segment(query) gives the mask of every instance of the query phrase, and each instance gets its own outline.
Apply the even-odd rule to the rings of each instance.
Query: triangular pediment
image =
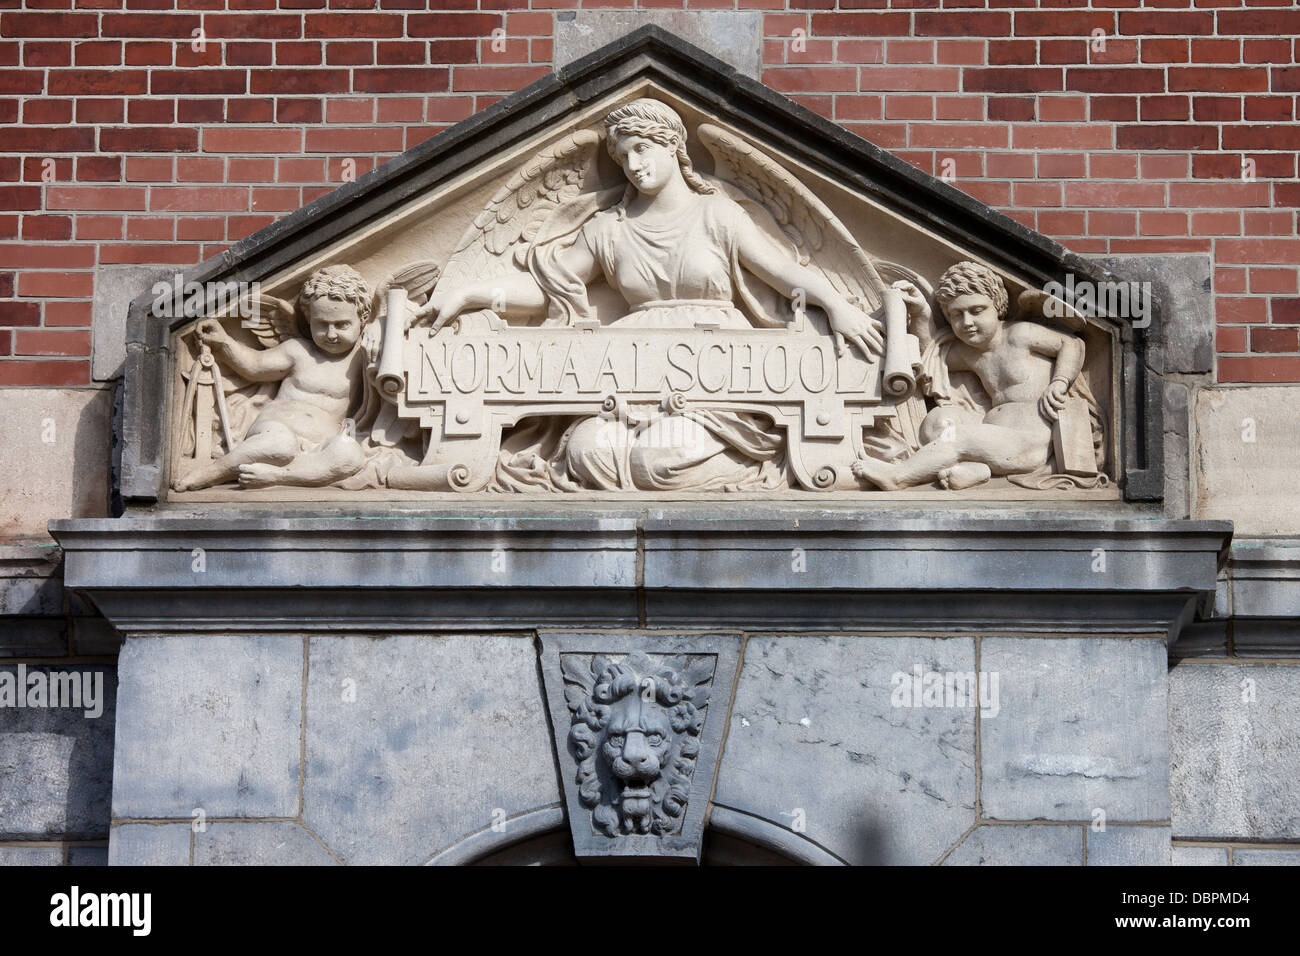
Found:
[[[231,247],[178,280],[175,295],[152,290],[131,304],[121,486],[125,499],[215,503],[513,500],[555,495],[576,500],[740,497],[1081,502],[1159,497],[1159,407],[1149,363],[1125,359],[1145,344],[1139,324],[1075,312],[1044,292],[1108,279],[1095,265],[651,26],[563,68]],[[686,130],[686,162],[650,172],[688,183],[673,206],[659,199],[680,186],[632,183],[634,160],[608,148],[607,117],[641,99],[666,106]],[[995,312],[996,345],[955,327],[944,313],[983,291]],[[616,127],[624,141],[646,140],[650,165],[663,160],[664,122],[658,113]],[[956,263],[973,263],[969,277],[942,281]],[[225,288],[245,293],[237,305],[212,299]],[[224,330],[200,335],[205,318]],[[192,289],[207,299],[196,316]]]

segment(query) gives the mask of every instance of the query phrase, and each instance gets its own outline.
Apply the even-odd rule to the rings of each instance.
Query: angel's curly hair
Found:
[[[667,148],[675,148],[678,162],[684,179],[690,188],[698,193],[709,194],[716,192],[716,188],[703,179],[694,169],[686,150],[687,132],[684,124],[677,112],[661,101],[640,97],[610,112],[605,119],[607,150],[614,157],[620,136],[640,136]]]
[[[945,270],[935,291],[935,298],[946,311],[947,304],[961,295],[976,294],[985,296],[992,300],[1000,319],[1005,318],[1009,309],[1009,296],[1002,278],[990,268],[971,261],[962,261]]]
[[[316,271],[306,280],[299,293],[298,302],[301,313],[306,314],[305,306],[311,300],[325,298],[349,302],[355,306],[362,325],[366,324],[372,317],[372,290],[362,275],[350,265],[341,264],[328,266]]]

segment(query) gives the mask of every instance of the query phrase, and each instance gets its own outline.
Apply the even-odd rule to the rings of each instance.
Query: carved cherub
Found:
[[[985,482],[993,475],[1019,476],[1046,472],[1053,449],[1053,428],[1074,387],[1088,398],[1085,384],[1078,381],[1085,357],[1084,343],[1077,335],[1033,321],[1004,321],[1009,311],[1009,294],[1001,278],[989,268],[972,262],[961,262],[946,270],[934,295],[951,331],[936,338],[927,350],[925,365],[932,393],[939,397],[939,405],[928,413],[920,429],[922,446],[903,460],[890,462],[864,457],[853,464],[854,476],[884,490],[897,490],[937,480],[947,489],[963,489]],[[973,372],[986,392],[992,407],[981,417],[952,399],[947,373]],[[899,287],[913,320],[928,321],[930,308],[919,289]]]
[[[345,427],[368,357],[360,339],[372,313],[372,293],[363,276],[348,265],[322,267],[306,280],[298,297],[298,311],[310,327],[310,341],[299,334],[291,305],[265,296],[259,304],[264,320],[251,328],[266,348],[258,350],[232,340],[216,320],[204,320],[196,329],[199,340],[213,350],[217,359],[244,379],[255,382],[281,381],[275,398],[263,407],[243,439],[220,458],[200,465],[173,483],[177,491],[197,490],[237,479],[244,488],[277,485],[324,486],[356,473],[364,463],[363,451]]]

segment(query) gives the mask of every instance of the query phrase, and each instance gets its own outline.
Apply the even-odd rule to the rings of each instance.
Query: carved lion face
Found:
[[[671,723],[662,706],[655,700],[645,701],[641,694],[632,693],[612,705],[601,750],[602,755],[616,779],[622,783],[622,805],[624,815],[636,821],[648,820],[656,797],[653,787],[660,779],[673,744]]]
[[[570,681],[582,688],[582,693],[569,698],[573,718],[569,739],[579,763],[578,780],[582,801],[592,809],[595,828],[611,837],[622,833],[661,834],[677,831],[688,798],[712,672],[712,660],[686,668],[674,658],[672,666],[656,666],[643,655],[619,663],[598,656],[580,667],[567,670]]]

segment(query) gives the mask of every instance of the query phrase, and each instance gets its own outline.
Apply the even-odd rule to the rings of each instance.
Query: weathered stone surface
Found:
[[[1161,256],[1101,256],[1099,261],[1126,280],[1150,282],[1160,303],[1163,326],[1161,337],[1166,372],[1203,373],[1212,371],[1214,352],[1214,321],[1211,258],[1207,255]]]
[[[1296,657],[1300,648],[1300,541],[1294,538],[1270,538],[1266,539],[1238,539],[1234,541],[1230,566],[1233,645],[1238,657]]]
[[[1086,828],[1088,866],[1170,866],[1170,827],[1108,826],[1104,831]]]
[[[456,841],[532,809],[561,801],[533,641],[527,637],[398,635],[382,639],[362,637],[311,637],[307,703],[307,757],[303,821],[347,864],[420,864]]]
[[[1184,518],[1190,514],[1190,480],[1191,468],[1189,444],[1189,388],[1179,382],[1164,382],[1164,431],[1165,513],[1167,517]]]
[[[1293,477],[1300,469],[1300,443],[1294,439],[1300,431],[1300,386],[1267,386],[1199,390],[1196,405],[1196,456],[1197,488],[1196,517],[1226,517],[1234,520],[1237,534],[1264,536],[1300,533],[1300,510],[1294,507]]]
[[[995,825],[985,824],[975,829],[942,863],[947,866],[1083,866],[1083,828],[1074,826],[1036,825]]]
[[[1300,696],[1300,667],[1283,664],[1234,665],[1185,660],[1170,672],[1170,709],[1172,820],[1175,837],[1222,839],[1280,840],[1300,838],[1300,802],[1296,798],[1295,782],[1300,778],[1300,713],[1294,703]]]
[[[118,671],[121,691],[113,786],[114,818],[188,817],[199,808],[209,817],[296,816],[298,809],[303,642],[288,636],[232,636],[134,638],[123,646]]]
[[[0,846],[0,866],[62,866],[64,852],[62,847],[43,847]]]
[[[108,831],[114,737],[116,678],[112,670],[103,667],[71,666],[65,669],[11,665],[0,666],[0,674],[10,674],[16,685],[20,675],[29,680],[37,674],[75,676],[87,691],[98,685],[97,707],[6,707],[0,708],[0,838],[51,839],[64,836],[104,834]],[[97,717],[84,716],[95,710],[101,711]],[[88,706],[89,700],[83,696],[80,703]]]
[[[854,864],[929,864],[938,859],[975,820],[974,711],[971,707],[894,706],[897,673],[974,671],[974,651],[972,639],[757,636],[748,641],[714,798],[716,803],[798,830],[808,839]]]
[[[1300,866],[1300,849],[1280,848],[1276,849],[1233,849],[1233,866]]]
[[[1229,866],[1229,850],[1225,847],[1174,846],[1171,850],[1171,865],[1178,866]]]
[[[277,516],[151,516],[52,523],[65,554],[67,587],[86,591],[113,624],[124,632],[149,634],[187,628],[284,628],[286,619],[304,631],[350,629],[373,633],[485,630],[508,627],[636,627],[639,608],[648,627],[934,630],[1023,628],[1041,632],[1165,633],[1179,624],[1197,592],[1212,592],[1221,553],[1231,533],[1230,522],[1172,522],[1147,518],[1051,517],[1041,513],[885,511],[729,502],[700,507],[628,509],[609,514],[539,504],[402,517]],[[177,540],[206,554],[201,589],[188,552],[178,561]],[[1105,573],[1092,573],[1097,547],[1106,551]],[[494,571],[495,550],[504,551],[503,571]],[[997,594],[1005,589],[1018,592],[1013,603]]]
[[[0,549],[0,615],[57,615],[63,613],[63,594],[61,566],[62,554],[55,545],[2,545]],[[8,644],[8,638],[0,633],[0,645]]]
[[[92,312],[92,378],[100,382],[120,377],[126,353],[126,328],[128,307],[132,299],[150,290],[155,282],[161,280],[171,283],[176,270],[144,265],[109,265],[96,268]]]
[[[108,866],[108,846],[69,846],[67,853],[67,861],[69,866]]]
[[[695,11],[688,13],[664,10],[604,11],[583,9],[576,11],[562,11],[557,15],[554,49],[554,62],[561,67],[618,39],[637,27],[647,23],[655,24],[724,61],[746,75],[758,79],[762,64],[762,16],[759,12]]]
[[[53,657],[66,655],[68,650],[66,620],[62,618],[25,617],[4,619],[0,627],[0,658],[43,657]]]
[[[996,718],[981,720],[982,795],[984,814],[991,819],[1091,820],[1096,809],[1104,810],[1108,822],[1165,820],[1169,815],[1166,647],[1161,639],[1087,639],[985,638],[981,643],[981,669],[1000,674],[1001,712]]]
[[[114,826],[110,835],[109,866],[186,866],[190,865],[191,823],[151,824],[133,823]]]
[[[298,822],[269,822],[232,823],[220,822],[208,824],[205,832],[194,834],[194,865],[199,866],[338,865],[338,861]]]
[[[0,460],[0,537],[46,537],[46,522],[51,518],[103,516],[107,514],[110,454],[111,392],[99,389],[4,388],[4,415],[0,417],[0,447],[5,448]]]
[[[73,655],[117,655],[122,643],[122,635],[113,628],[107,621],[100,617],[73,617],[71,621],[71,633],[70,638]]]

